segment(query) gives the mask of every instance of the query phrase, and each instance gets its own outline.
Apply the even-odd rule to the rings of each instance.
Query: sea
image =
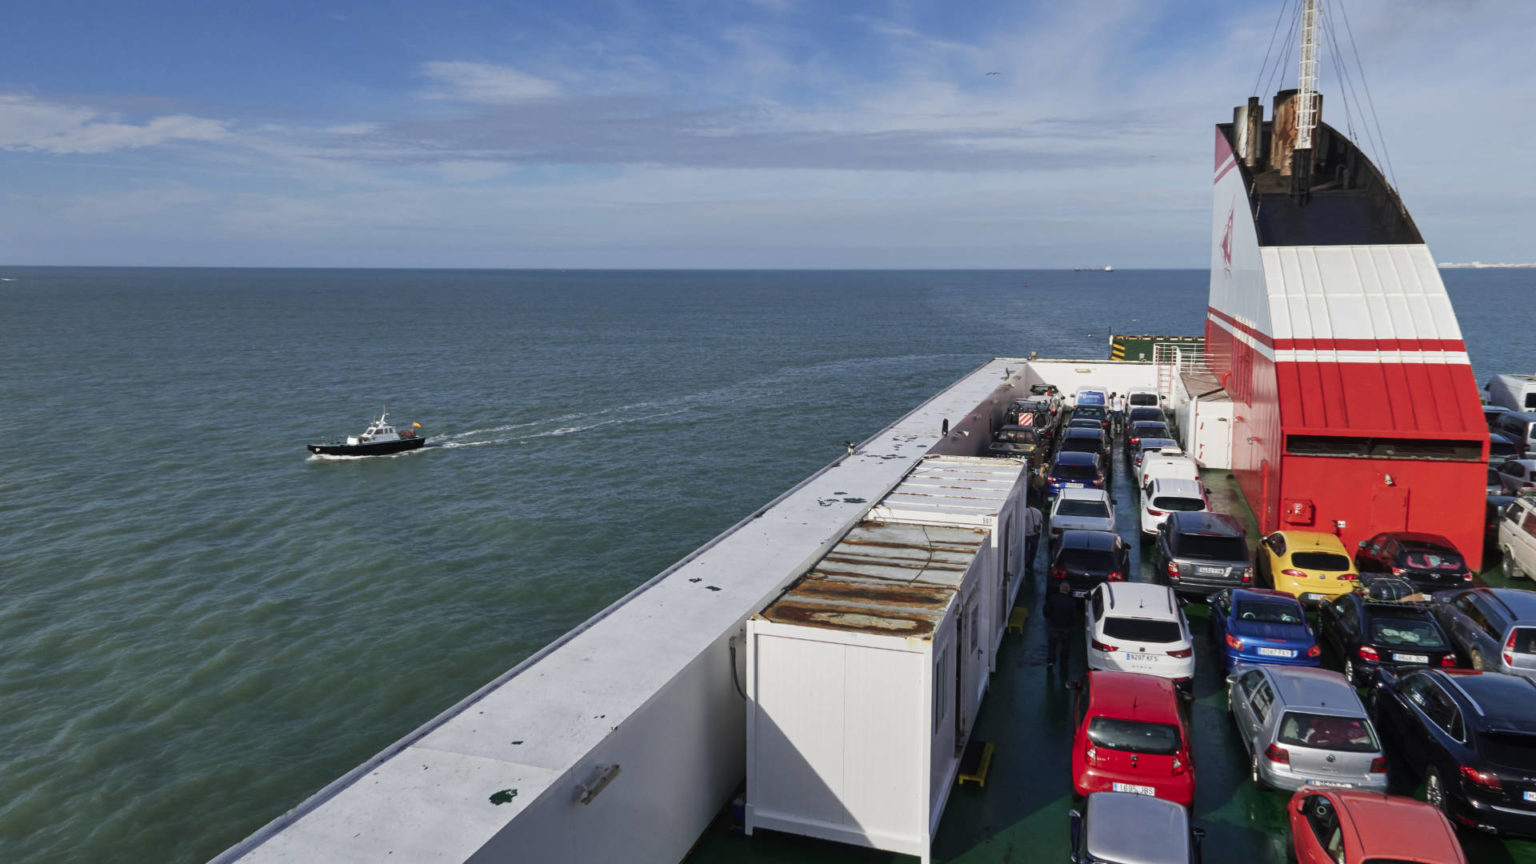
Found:
[[[624,594],[991,356],[1107,358],[1110,333],[1200,334],[1207,300],[1206,271],[538,271],[0,268],[0,415],[8,429],[0,469],[0,862],[201,862],[216,854]],[[1449,270],[1444,272],[1480,383],[1495,372],[1536,372],[1529,311],[1536,270]],[[398,425],[420,422],[431,446],[392,458],[311,458],[303,445],[355,434],[384,410]]]

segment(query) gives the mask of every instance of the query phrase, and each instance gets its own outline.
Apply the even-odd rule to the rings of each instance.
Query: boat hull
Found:
[[[389,455],[425,447],[428,438],[421,437],[354,445],[349,445],[344,443],[316,444],[307,445],[307,449],[314,454],[336,456],[372,456]]]

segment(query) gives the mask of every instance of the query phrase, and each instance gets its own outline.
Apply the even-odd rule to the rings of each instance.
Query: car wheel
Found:
[[[1268,786],[1263,779],[1260,770],[1260,754],[1256,753],[1252,756],[1251,765],[1251,774],[1252,780],[1256,788],[1260,790],[1266,790]]]
[[[1448,800],[1443,782],[1437,769],[1432,766],[1427,771],[1425,781],[1425,798],[1426,802],[1449,815]]]
[[[1352,658],[1346,658],[1344,666],[1344,675],[1349,683],[1353,687],[1359,687],[1355,666]]]
[[[1473,650],[1470,655],[1470,663],[1473,670],[1480,672],[1484,670],[1484,659],[1481,651]]]

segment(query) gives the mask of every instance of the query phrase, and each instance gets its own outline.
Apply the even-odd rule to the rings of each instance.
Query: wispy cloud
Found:
[[[434,82],[434,87],[423,94],[426,98],[488,104],[513,104],[559,96],[563,90],[555,82],[533,76],[510,67],[481,63],[458,61],[434,61],[423,64],[421,74]]]
[[[87,108],[52,103],[17,94],[0,94],[0,149],[63,154],[97,154],[121,149],[150,147],[173,141],[215,141],[226,137],[228,133],[222,122],[181,114],[157,117],[141,125],[119,122],[118,118]]]

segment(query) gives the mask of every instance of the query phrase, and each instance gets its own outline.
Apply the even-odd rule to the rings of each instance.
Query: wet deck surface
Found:
[[[1082,642],[1074,641],[1070,677],[1046,672],[1045,629],[1040,619],[1044,567],[1039,563],[1021,589],[1018,602],[1032,610],[1023,635],[1008,634],[972,737],[996,745],[987,786],[961,785],[952,792],[932,850],[935,862],[1064,862],[1068,860],[1068,812],[1073,808],[1069,750],[1072,737],[1071,696],[1064,683],[1085,671]],[[1288,793],[1257,790],[1249,780],[1246,753],[1227,715],[1223,673],[1207,627],[1206,606],[1193,602],[1186,609],[1195,639],[1197,667],[1192,710],[1192,743],[1197,782],[1193,822],[1207,830],[1204,861],[1282,864],[1290,859],[1285,807]],[[765,831],[746,838],[722,814],[687,860],[693,864],[719,862],[912,862],[917,858]],[[1139,558],[1139,581],[1152,581],[1150,549],[1138,543],[1138,498],[1117,446],[1113,490],[1120,531]],[[1536,842],[1508,841],[1463,831],[1463,846],[1471,864],[1536,864]],[[1203,472],[1215,509],[1236,515],[1247,527],[1251,547],[1257,532],[1256,522],[1227,471]],[[1490,586],[1507,586],[1492,555],[1481,578]],[[1422,798],[1422,788],[1402,788],[1395,778],[1393,791]],[[1340,664],[1325,652],[1325,666],[1337,669]],[[1533,588],[1528,581],[1510,587]]]

